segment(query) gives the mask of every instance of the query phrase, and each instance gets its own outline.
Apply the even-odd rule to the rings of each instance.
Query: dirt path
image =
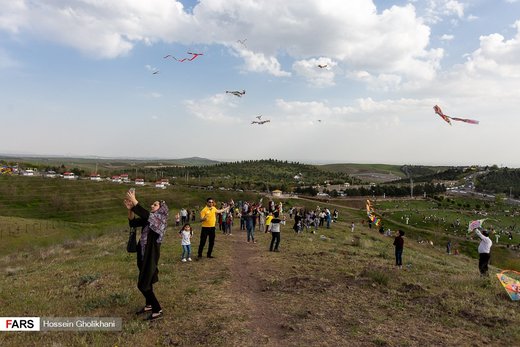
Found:
[[[265,287],[260,276],[260,271],[268,271],[269,264],[261,260],[262,254],[268,251],[260,243],[254,244],[245,242],[245,233],[238,232],[234,237],[232,243],[232,248],[233,260],[231,265],[232,277],[232,290],[243,298],[247,306],[243,309],[249,317],[247,325],[251,332],[250,340],[252,346],[278,346],[287,345],[283,341],[284,332],[282,328],[283,320],[280,310],[275,309],[280,306],[274,304],[272,292],[266,292],[262,289]]]

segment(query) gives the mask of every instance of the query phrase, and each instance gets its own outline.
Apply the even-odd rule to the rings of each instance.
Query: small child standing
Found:
[[[185,224],[181,230],[180,229],[179,234],[182,240],[181,241],[182,248],[183,250],[181,260],[182,262],[191,261],[192,261],[191,256],[191,239],[193,235],[193,232],[191,227],[190,224]]]

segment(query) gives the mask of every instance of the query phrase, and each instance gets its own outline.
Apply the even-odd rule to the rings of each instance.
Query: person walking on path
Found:
[[[488,267],[490,260],[490,254],[492,243],[491,239],[489,237],[489,231],[485,230],[480,231],[479,228],[475,228],[474,230],[476,234],[481,240],[481,241],[478,247],[479,259],[479,270],[481,276],[488,276]]]
[[[402,255],[404,247],[404,241],[403,237],[405,233],[401,230],[399,230],[397,235],[394,240],[393,245],[395,246],[395,250],[396,266],[400,269],[402,269]]]
[[[201,210],[200,214],[202,223],[201,224],[201,234],[200,241],[198,249],[198,259],[202,258],[203,251],[207,240],[209,236],[209,243],[207,253],[207,258],[214,258],[212,255],[215,239],[215,227],[217,219],[216,215],[217,213],[228,212],[232,204],[219,210],[214,206],[215,202],[213,198],[209,197],[206,201],[206,206]]]
[[[138,227],[142,228],[140,239],[137,245],[137,263],[139,271],[138,282],[137,286],[145,298],[145,306],[136,314],[147,313],[151,313],[145,320],[154,320],[162,317],[163,312],[160,304],[153,291],[153,284],[158,282],[158,264],[160,256],[160,248],[167,227],[168,213],[168,207],[164,201],[155,201],[151,206],[150,212],[141,206],[136,198],[134,190],[128,190],[124,203],[128,210],[129,225],[134,228]]]

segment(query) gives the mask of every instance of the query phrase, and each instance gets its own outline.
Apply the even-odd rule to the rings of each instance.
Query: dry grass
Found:
[[[0,333],[0,346],[38,345],[43,346],[365,346],[401,346],[520,345],[518,303],[511,302],[494,277],[482,279],[478,276],[476,260],[464,257],[448,256],[436,249],[407,239],[403,259],[405,265],[403,270],[394,269],[392,240],[359,225],[353,236],[345,223],[338,223],[330,230],[322,230],[317,234],[294,235],[289,225],[282,229],[281,253],[268,252],[269,234],[257,234],[258,244],[245,243],[245,233],[236,231],[233,236],[217,236],[215,258],[185,263],[179,262],[181,247],[175,231],[169,230],[161,251],[160,280],[155,289],[165,312],[164,320],[151,323],[144,322],[133,314],[144,302],[136,287],[136,269],[134,256],[125,252],[125,233],[114,232],[89,240],[81,240],[34,251],[16,253],[1,259],[4,271],[0,273],[0,304],[2,316],[108,316],[123,317],[123,331],[115,333],[96,332]],[[197,234],[193,249],[199,244]]]

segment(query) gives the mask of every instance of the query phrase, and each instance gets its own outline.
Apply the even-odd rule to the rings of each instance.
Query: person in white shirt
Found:
[[[278,211],[276,211],[273,215],[273,219],[272,219],[270,224],[269,225],[268,231],[271,232],[272,238],[270,245],[270,251],[278,252],[279,251],[278,246],[279,248],[281,229],[281,224],[285,224],[285,220],[281,219],[280,220],[280,215]]]
[[[479,228],[475,228],[474,230],[476,234],[481,240],[481,241],[478,247],[479,259],[479,269],[481,276],[487,276],[488,272],[488,267],[490,260],[490,254],[492,243],[491,239],[489,237],[489,231],[485,230],[480,231]]]
[[[183,250],[182,253],[181,261],[184,262],[188,261],[192,261],[191,256],[191,239],[193,235],[193,232],[191,227],[190,224],[184,224],[183,228],[179,231],[179,234],[181,238],[181,245]]]

